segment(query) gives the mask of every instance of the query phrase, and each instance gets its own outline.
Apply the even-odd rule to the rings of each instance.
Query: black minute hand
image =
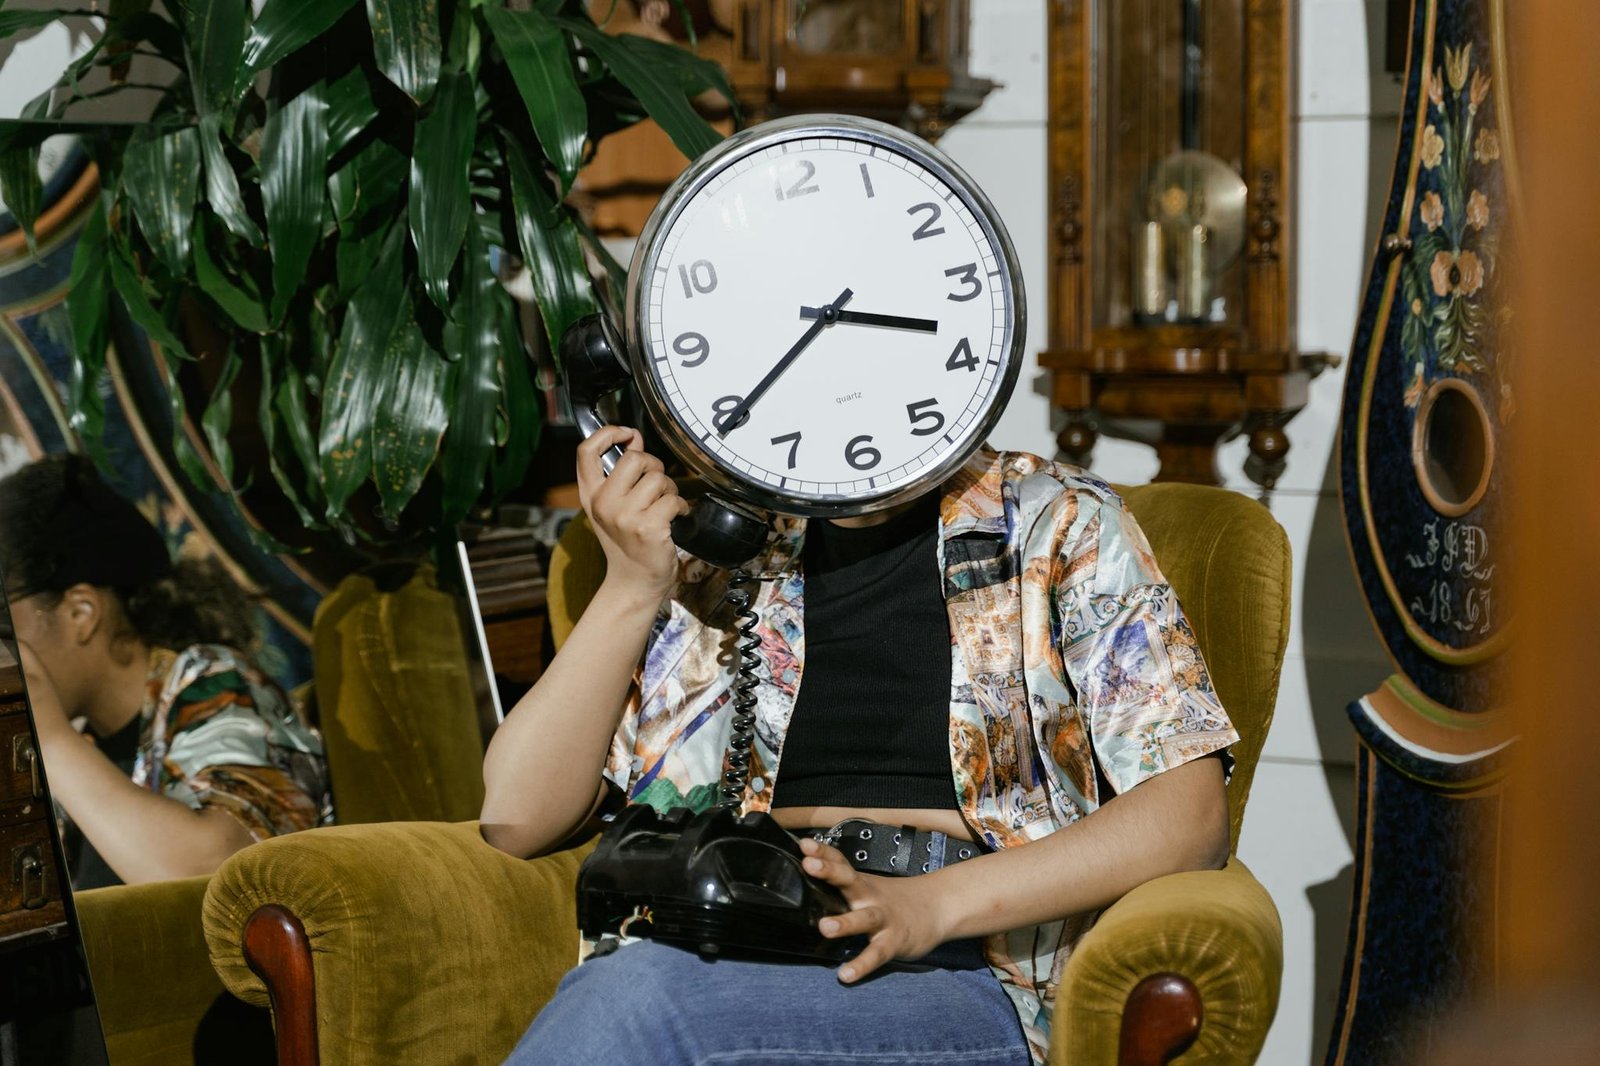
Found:
[[[834,302],[820,309],[816,320],[789,350],[740,403],[722,416],[713,418],[713,425],[722,437],[742,423],[750,409],[754,405],[825,327],[837,319],[839,309],[853,297],[852,289],[846,288]]]
[[[931,332],[937,332],[938,322],[934,320],[856,311],[839,311],[836,316],[837,322]],[[803,319],[819,319],[825,309],[806,306],[801,306],[799,316]]]

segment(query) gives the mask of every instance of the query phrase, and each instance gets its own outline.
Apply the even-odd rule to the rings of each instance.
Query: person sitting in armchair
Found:
[[[1164,874],[1222,866],[1228,856],[1227,749],[1239,739],[1215,695],[1193,633],[1134,520],[1108,485],[1073,467],[983,447],[939,490],[876,515],[826,521],[779,518],[752,572],[783,574],[761,584],[755,600],[764,669],[745,810],[766,810],[801,840],[807,873],[839,888],[851,910],[820,922],[824,937],[867,937],[865,948],[836,968],[726,958],[707,963],[692,952],[641,940],[593,956],[568,974],[513,1053],[511,1062],[690,1063],[915,1062],[1021,1064],[1043,1062],[1055,988],[1074,944],[1101,910],[1138,885]],[[590,831],[616,796],[659,807],[712,805],[733,715],[728,616],[721,602],[728,575],[674,548],[669,523],[686,509],[673,483],[634,430],[608,426],[578,448],[580,498],[606,556],[606,578],[561,651],[497,732],[486,757],[482,836],[511,855],[536,856]],[[608,479],[599,459],[614,444],[627,450]]]
[[[332,822],[332,810],[321,738],[294,713],[283,691],[250,660],[252,604],[213,560],[172,560],[162,536],[80,456],[56,455],[35,462],[0,481],[0,561],[39,742],[53,797],[68,817],[63,838],[75,889],[210,874],[230,855],[256,840]]]

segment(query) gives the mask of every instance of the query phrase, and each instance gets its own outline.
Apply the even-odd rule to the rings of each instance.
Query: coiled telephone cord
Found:
[[[756,690],[760,683],[758,672],[761,662],[758,651],[762,642],[756,632],[760,616],[751,606],[754,598],[752,588],[762,580],[741,567],[733,570],[723,599],[733,610],[738,623],[737,651],[739,660],[732,696],[734,711],[728,747],[727,764],[718,790],[719,806],[736,810],[741,806],[749,779],[757,704]]]

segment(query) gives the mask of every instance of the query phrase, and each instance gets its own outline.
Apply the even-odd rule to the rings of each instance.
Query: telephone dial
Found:
[[[818,920],[849,909],[838,890],[803,873],[799,844],[766,813],[739,814],[749,773],[760,665],[751,590],[759,579],[741,568],[766,545],[772,514],[835,518],[884,510],[940,485],[981,446],[1006,405],[1024,359],[1025,313],[1020,268],[1000,218],[977,185],[939,150],[897,127],[853,116],[812,115],[774,120],[737,133],[700,157],[669,187],[642,230],[629,267],[623,335],[603,314],[580,319],[563,334],[559,353],[575,420],[585,437],[603,427],[600,399],[632,382],[663,441],[709,489],[673,527],[673,539],[686,551],[732,573],[726,593],[740,632],[727,766],[713,809],[658,811],[633,804],[612,819],[578,875],[578,919],[584,934],[639,934],[708,952],[771,953],[839,960],[862,942],[821,938]],[[614,446],[601,459],[608,475],[623,452]]]

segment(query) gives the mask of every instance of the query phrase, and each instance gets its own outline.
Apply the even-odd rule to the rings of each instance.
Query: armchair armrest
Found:
[[[476,824],[400,822],[319,829],[274,838],[237,853],[215,875],[204,902],[204,927],[213,963],[228,988],[245,1001],[274,1006],[282,1062],[367,1063],[499,1063],[578,957],[574,883],[585,848],[530,861],[516,860],[482,842]],[[252,961],[271,978],[270,985],[253,971]]]
[[[1051,1066],[1168,1061],[1160,1056],[1173,1044],[1182,1049],[1197,1022],[1198,1035],[1180,1061],[1186,1064],[1254,1063],[1276,1010],[1282,974],[1282,926],[1271,897],[1236,857],[1221,870],[1188,872],[1159,878],[1137,888],[1106,910],[1073,951],[1057,993],[1050,1051]],[[1131,1044],[1142,1034],[1147,1040],[1156,1035],[1154,1058],[1128,1058]],[[1177,980],[1149,980],[1166,975]]]
[[[200,1019],[224,990],[209,962],[201,922],[201,907],[209,877],[84,890],[73,895],[110,1060],[120,1066],[165,1063],[189,1059]]]

